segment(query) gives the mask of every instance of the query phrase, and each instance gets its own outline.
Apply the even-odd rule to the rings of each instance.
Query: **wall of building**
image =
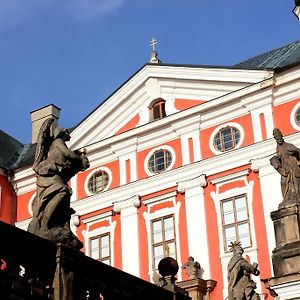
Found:
[[[227,248],[224,230],[222,207],[224,200],[234,199],[244,194],[247,205],[247,217],[249,228],[250,243],[245,249],[245,255],[252,262],[258,262],[261,272],[260,279],[272,276],[271,259],[271,251],[275,246],[273,225],[270,219],[270,212],[276,209],[282,198],[279,183],[279,176],[269,163],[269,159],[275,152],[276,144],[272,137],[272,131],[275,126],[280,128],[288,141],[299,147],[300,127],[295,120],[295,114],[300,105],[298,87],[300,79],[298,68],[277,75],[276,82],[271,80],[258,83],[208,102],[193,106],[189,101],[197,101],[187,97],[172,95],[173,99],[182,99],[173,103],[181,111],[169,117],[138,127],[143,115],[135,114],[111,137],[86,146],[91,164],[89,169],[77,175],[70,183],[73,189],[72,206],[81,219],[80,225],[73,228],[85,245],[83,251],[90,256],[90,238],[109,234],[110,261],[111,265],[147,280],[152,280],[154,273],[153,266],[152,227],[153,221],[172,215],[174,221],[175,245],[176,258],[180,266],[186,262],[189,256],[193,256],[201,265],[204,279],[215,279],[218,283],[212,295],[213,300],[225,299],[227,294],[227,265],[231,255]],[[25,229],[31,217],[30,209],[35,187],[33,172],[28,168],[16,174],[15,181],[19,188],[17,198],[17,225]],[[213,139],[219,130],[227,126],[234,126],[240,130],[241,140],[234,149],[223,152],[217,150],[213,144]],[[172,162],[167,171],[154,175],[148,170],[147,163],[150,156],[158,149],[168,149],[172,156]],[[107,171],[110,177],[108,186],[103,192],[94,195],[88,191],[88,180],[97,169]],[[178,274],[178,280],[188,279],[185,272],[181,269]],[[267,293],[257,277],[258,292]]]
[[[10,182],[9,181],[7,176],[4,171],[0,170],[0,220],[13,225],[16,220],[16,199]]]

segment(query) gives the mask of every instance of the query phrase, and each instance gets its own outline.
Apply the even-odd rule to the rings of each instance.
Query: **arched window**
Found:
[[[172,160],[172,156],[171,152],[165,149],[161,149],[154,152],[150,157],[148,161],[148,168],[150,172],[155,174],[158,173],[162,172],[168,168],[171,164]]]
[[[240,140],[240,131],[236,128],[231,126],[227,126],[219,130],[215,136],[214,137],[214,146],[218,151],[222,151],[222,152],[235,148],[238,143]]]
[[[165,107],[165,100],[164,100],[161,98],[160,98],[154,102],[150,108],[151,115],[151,119],[152,121],[155,120],[160,119],[166,116]]]
[[[92,175],[89,179],[88,184],[88,189],[90,193],[95,194],[100,192],[104,190],[108,185],[109,180],[109,176],[107,172],[103,170],[99,170],[93,174]]]

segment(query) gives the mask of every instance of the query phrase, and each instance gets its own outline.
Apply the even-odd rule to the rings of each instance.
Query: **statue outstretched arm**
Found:
[[[258,264],[256,263],[251,264],[249,263],[245,260],[243,260],[242,264],[241,262],[241,267],[248,272],[253,274],[253,275],[257,276],[261,273],[260,272],[258,269]]]
[[[79,155],[75,152],[71,150],[66,146],[65,142],[61,139],[56,139],[53,143],[53,144],[56,148],[60,150],[60,151],[63,155],[65,158],[74,159],[80,159],[80,155]]]

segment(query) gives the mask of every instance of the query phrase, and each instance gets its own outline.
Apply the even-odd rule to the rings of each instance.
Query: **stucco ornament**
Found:
[[[193,257],[191,256],[190,256],[187,261],[182,267],[182,268],[186,270],[186,274],[188,275],[189,279],[194,279],[201,278],[201,264],[200,266],[199,262],[195,261]]]
[[[246,259],[242,257],[244,251],[242,247],[240,242],[232,242],[229,250],[233,252],[233,256],[230,260],[228,266],[228,300],[259,300],[260,296],[255,292],[256,284],[251,278],[251,274],[257,276],[261,273],[259,272],[257,263],[250,264]]]
[[[57,243],[62,243],[76,249],[80,249],[83,245],[71,231],[70,226],[70,221],[71,215],[75,212],[70,206],[70,199],[72,191],[67,182],[77,173],[86,169],[89,167],[89,162],[85,151],[73,151],[67,148],[66,142],[70,140],[70,135],[67,129],[55,128],[54,133],[51,135],[51,126],[55,118],[49,118],[43,123],[39,132],[33,169],[36,175],[37,195],[33,202],[33,218],[29,225],[28,230],[30,232]]]
[[[277,143],[276,154],[270,160],[271,165],[278,171],[281,176],[281,187],[283,199],[282,203],[279,206],[279,208],[293,204],[299,204],[300,202],[300,149],[293,145],[284,141],[283,136],[281,132],[277,127],[273,131],[273,135]]]

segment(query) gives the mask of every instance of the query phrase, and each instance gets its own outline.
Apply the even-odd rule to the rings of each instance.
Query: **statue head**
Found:
[[[229,250],[235,254],[242,255],[244,251],[243,249],[240,241],[233,241],[235,242],[231,242],[229,246]]]
[[[68,129],[56,127],[54,130],[54,137],[55,139],[60,138],[65,141],[69,141],[70,139],[70,134],[68,130]]]
[[[284,141],[282,132],[279,130],[281,129],[275,128],[273,130],[273,135],[276,141],[279,145],[282,145]]]

